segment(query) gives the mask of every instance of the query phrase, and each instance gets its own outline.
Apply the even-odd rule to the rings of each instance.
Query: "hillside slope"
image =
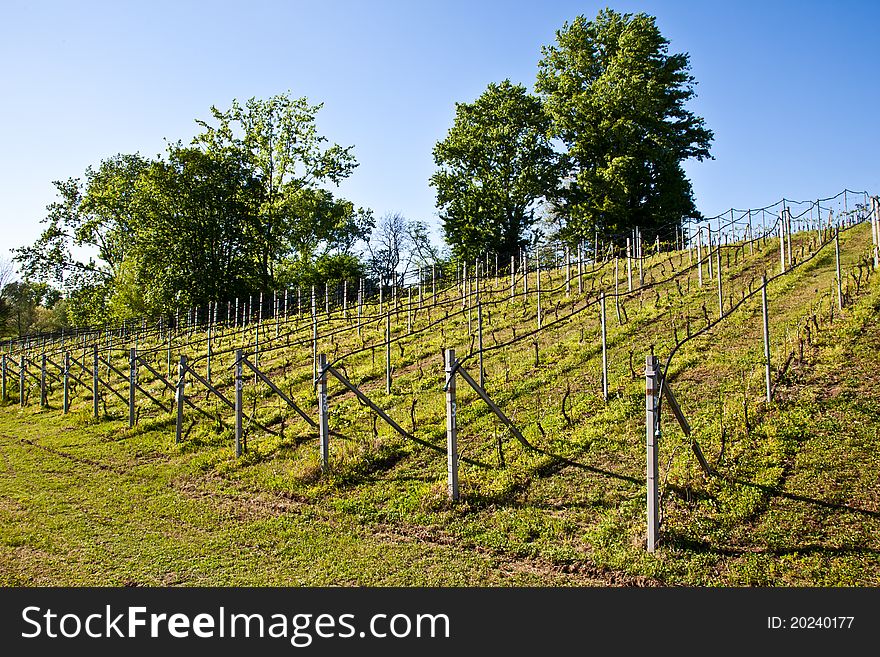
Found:
[[[780,276],[778,239],[722,247],[712,255],[715,276],[721,262],[723,317],[719,317],[718,286],[704,261],[701,286],[693,252],[661,253],[644,258],[642,286],[633,262],[631,293],[624,261],[614,261],[588,266],[580,283],[563,267],[541,273],[540,321],[536,277],[497,277],[397,301],[394,311],[365,304],[359,324],[354,309],[263,322],[255,349],[256,325],[212,329],[211,383],[231,398],[234,349],[243,346],[261,370],[311,417],[316,418],[311,333],[318,328],[317,349],[419,443],[398,434],[331,376],[330,385],[330,468],[321,472],[316,432],[246,369],[246,452],[234,456],[231,412],[198,382],[186,392],[212,419],[187,409],[182,443],[174,444],[174,418],[138,394],[139,425],[129,430],[125,404],[105,390],[99,424],[91,418],[91,394],[79,384],[70,415],[61,414],[57,382],[43,411],[31,387],[29,405],[0,407],[0,442],[3,452],[0,554],[4,583],[165,583],[516,584],[875,585],[880,584],[877,390],[873,365],[880,314],[880,287],[865,258],[871,235],[865,223],[840,232],[843,312],[837,308],[834,242],[829,232],[806,231],[793,236],[793,266]],[[664,409],[660,454],[663,516],[659,551],[645,552],[645,356],[652,350],[664,361],[675,350],[666,376],[715,475],[705,475],[669,411]],[[521,431],[520,442],[459,377],[458,395],[461,501],[452,504],[446,495],[445,402],[442,349],[452,347],[477,379],[479,316],[483,321],[485,390]],[[125,374],[127,349],[133,344],[159,374],[181,354],[207,379],[207,333],[172,333],[172,359],[164,335],[109,336],[113,365]],[[774,402],[765,401],[760,282],[763,273],[774,276],[768,286]],[[601,292],[607,320],[608,400],[602,396]],[[141,384],[160,400],[172,401],[157,377],[142,369]],[[391,393],[385,390],[386,332],[390,330]]]

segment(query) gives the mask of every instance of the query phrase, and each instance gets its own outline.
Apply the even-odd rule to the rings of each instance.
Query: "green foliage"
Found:
[[[292,252],[302,259],[316,257],[319,246],[347,250],[355,240],[365,238],[371,224],[369,211],[355,210],[351,203],[334,199],[331,193],[318,186],[328,184],[337,185],[351,174],[357,165],[350,146],[331,145],[317,132],[316,115],[323,105],[310,105],[306,98],[291,99],[286,93],[265,100],[251,98],[243,105],[234,100],[230,109],[223,112],[212,106],[211,111],[216,125],[197,121],[205,130],[193,140],[210,154],[222,154],[238,161],[241,170],[249,173],[261,185],[259,200],[253,211],[254,226],[249,238],[257,252],[256,272],[264,289],[272,286],[275,266]]]
[[[28,281],[13,281],[0,288],[0,336],[22,336],[31,333],[52,332],[69,325],[66,309],[66,302],[61,299],[61,293],[47,284]]]
[[[536,85],[552,121],[551,135],[564,144],[563,162],[565,181],[555,200],[568,222],[561,234],[571,240],[591,238],[594,230],[623,243],[631,227],[638,225],[649,242],[662,227],[677,224],[684,218],[700,216],[694,205],[691,186],[680,163],[687,158],[708,159],[713,133],[705,127],[703,119],[684,108],[687,101],[694,97],[695,79],[689,74],[689,56],[685,53],[668,54],[668,42],[660,33],[653,17],[643,14],[621,14],[606,8],[591,22],[581,15],[558,31],[556,44],[543,48]]]
[[[364,274],[364,265],[356,256],[349,254],[323,254],[312,260],[288,259],[280,264],[277,273],[279,283],[285,287],[301,286],[305,287],[347,281],[351,284],[359,280]],[[354,291],[354,287],[349,288]]]
[[[205,130],[188,146],[170,143],[165,157],[149,161],[138,155],[117,155],[87,169],[84,180],[56,181],[58,200],[49,206],[43,233],[32,246],[16,250],[16,257],[26,278],[57,284],[67,296],[66,312],[73,323],[95,325],[142,316],[158,316],[178,308],[241,296],[257,290],[270,290],[291,281],[289,263],[294,259],[314,278],[324,272],[337,276],[351,276],[360,271],[350,256],[355,243],[366,238],[373,224],[372,214],[320,187],[325,184],[339,184],[357,165],[349,147],[325,146],[326,138],[318,134],[314,118],[321,105],[309,105],[306,100],[279,95],[265,101],[253,99],[242,105],[235,101],[227,112],[212,108],[216,126],[197,120]],[[0,311],[8,316],[9,307],[5,301]]]
[[[499,84],[490,84],[485,92],[473,103],[457,103],[455,120],[445,139],[437,143],[433,152],[438,171],[430,178],[435,189],[446,239],[456,257],[473,258],[485,251],[496,252],[504,263],[524,246],[533,223],[536,203],[551,192],[556,183],[556,158],[547,136],[549,120],[539,99],[528,94],[525,88],[506,80]]]

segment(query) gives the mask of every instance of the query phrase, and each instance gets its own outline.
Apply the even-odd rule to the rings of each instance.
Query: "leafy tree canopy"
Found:
[[[457,103],[454,122],[445,139],[437,143],[433,152],[438,169],[430,181],[435,188],[445,236],[456,258],[473,258],[486,251],[497,252],[503,261],[516,254],[525,243],[534,219],[535,205],[552,191],[557,180],[556,157],[547,136],[550,123],[539,99],[527,93],[526,88],[506,80],[498,84],[491,84],[474,103]]]
[[[555,45],[543,47],[536,86],[552,119],[551,135],[563,144],[563,182],[555,199],[559,209],[569,220],[562,234],[573,241],[591,237],[595,230],[622,243],[633,226],[640,226],[647,239],[680,223],[683,218],[700,216],[694,205],[692,189],[680,163],[687,158],[707,159],[713,135],[702,120],[684,107],[693,96],[695,81],[689,72],[689,57],[686,53],[668,54],[668,42],[658,30],[654,18],[645,14],[621,14],[606,8],[592,22],[580,15],[557,32]]]

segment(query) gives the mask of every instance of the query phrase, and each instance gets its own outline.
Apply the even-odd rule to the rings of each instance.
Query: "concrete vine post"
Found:
[[[69,412],[70,403],[69,392],[69,381],[70,359],[70,352],[66,351],[64,354],[63,369],[63,413],[66,414]],[[5,398],[5,384],[4,386],[4,400]],[[4,378],[4,385],[5,383],[5,376]],[[5,360],[4,362],[4,368],[5,366]]]
[[[180,443],[182,439],[183,415],[183,409],[185,401],[185,380],[187,365],[187,357],[181,354],[178,369],[178,379],[176,385],[176,418],[175,443]]]
[[[840,247],[839,238],[839,227],[837,227],[835,231],[835,255],[836,275],[837,295],[838,309],[842,311],[843,303],[842,292],[841,269]]]
[[[446,349],[445,354],[446,394],[446,413],[447,463],[448,494],[450,500],[455,501],[459,500],[458,466],[457,434],[457,412],[455,370],[456,361],[454,349]]]
[[[772,402],[771,371],[771,360],[769,330],[768,302],[767,293],[767,278],[765,273],[762,277],[762,311],[763,331],[765,378],[766,400],[768,404]]]
[[[93,411],[95,419],[99,419],[99,367],[98,346],[96,342],[93,346]]]
[[[609,391],[608,379],[607,335],[606,312],[606,296],[603,291],[600,298],[600,318],[601,336],[602,358],[602,387],[603,401],[608,402],[608,389]]]
[[[242,453],[243,441],[242,431],[243,417],[243,349],[236,349],[235,354],[235,372],[234,376],[235,398],[234,403],[235,423],[234,444],[236,457],[240,457]]]
[[[318,389],[319,423],[320,461],[322,471],[326,473],[329,469],[329,418],[327,384],[327,362],[325,353],[319,354],[319,363],[320,371],[317,379]]]
[[[659,502],[659,466],[658,462],[660,430],[659,415],[660,376],[658,358],[650,354],[646,359],[645,375],[646,381],[646,460],[647,482],[647,551],[653,553],[656,549],[659,532],[660,513]]]
[[[40,380],[40,406],[45,409],[48,405],[47,393],[46,378],[46,354],[44,353],[41,357]]]
[[[129,423],[129,427],[131,428],[135,426],[135,389],[137,381],[137,371],[136,348],[131,347],[129,351]]]

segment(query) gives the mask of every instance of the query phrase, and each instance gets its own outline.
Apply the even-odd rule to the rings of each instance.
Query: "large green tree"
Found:
[[[686,158],[709,159],[713,133],[705,127],[704,120],[686,109],[686,104],[695,94],[687,53],[669,54],[669,42],[662,36],[653,17],[645,14],[621,14],[606,8],[592,22],[580,15],[557,32],[555,45],[543,47],[536,86],[552,119],[551,135],[563,144],[563,181],[555,200],[558,211],[567,219],[561,234],[572,241],[592,237],[594,229],[621,244],[633,226],[639,226],[648,239],[659,233],[663,239],[685,218],[699,216],[694,204],[691,185],[681,165]]]
[[[21,272],[26,279],[53,284],[72,297],[86,301],[72,319],[77,323],[100,323],[108,318],[107,298],[114,281],[130,250],[135,226],[139,222],[133,204],[138,179],[149,166],[150,162],[137,154],[119,154],[101,162],[97,168],[87,167],[84,180],[74,178],[54,182],[58,199],[47,207],[48,215],[42,220],[46,226],[34,245],[15,250],[15,260],[20,264]]]
[[[136,210],[141,219],[134,232],[133,245],[124,268],[118,274],[112,300],[116,316],[121,316],[126,308],[135,315],[160,313],[177,305],[200,305],[211,301],[231,298],[256,289],[261,282],[257,263],[261,257],[255,238],[261,229],[254,212],[261,200],[262,185],[236,158],[222,152],[209,153],[194,147],[178,145],[169,146],[167,158],[155,162],[145,171],[137,183],[135,196]]]
[[[204,131],[188,146],[172,142],[165,156],[151,161],[136,155],[117,155],[86,171],[85,178],[56,182],[58,200],[49,206],[45,229],[34,245],[17,250],[16,257],[26,278],[56,284],[66,292],[70,317],[76,324],[96,324],[145,314],[155,316],[177,308],[275,288],[291,282],[290,272],[354,271],[350,255],[354,244],[368,236],[373,216],[324,188],[347,177],[356,165],[350,149],[328,144],[315,127],[315,115],[320,107],[282,94],[265,101],[253,99],[241,106],[236,100],[229,111],[212,110],[217,126],[198,120]]]
[[[556,182],[555,155],[547,136],[549,120],[539,99],[529,94],[525,88],[506,80],[498,84],[491,84],[474,103],[457,103],[454,122],[445,139],[436,144],[433,153],[437,169],[430,181],[435,190],[445,235],[455,257],[472,258],[485,251],[497,253],[504,262],[524,245],[535,220],[535,205],[552,190]]]
[[[205,130],[193,140],[208,152],[238,159],[242,168],[262,185],[260,202],[254,213],[255,229],[251,237],[258,254],[256,264],[262,287],[272,288],[277,266],[291,256],[300,261],[312,261],[324,251],[335,249],[344,252],[355,240],[365,238],[372,224],[371,214],[364,210],[355,210],[350,202],[336,198],[324,187],[338,184],[350,175],[357,166],[351,147],[329,144],[327,138],[317,133],[316,116],[322,105],[310,105],[306,98],[292,98],[286,93],[263,100],[251,98],[242,105],[236,99],[229,110],[210,109],[216,125],[203,121],[197,121]]]

